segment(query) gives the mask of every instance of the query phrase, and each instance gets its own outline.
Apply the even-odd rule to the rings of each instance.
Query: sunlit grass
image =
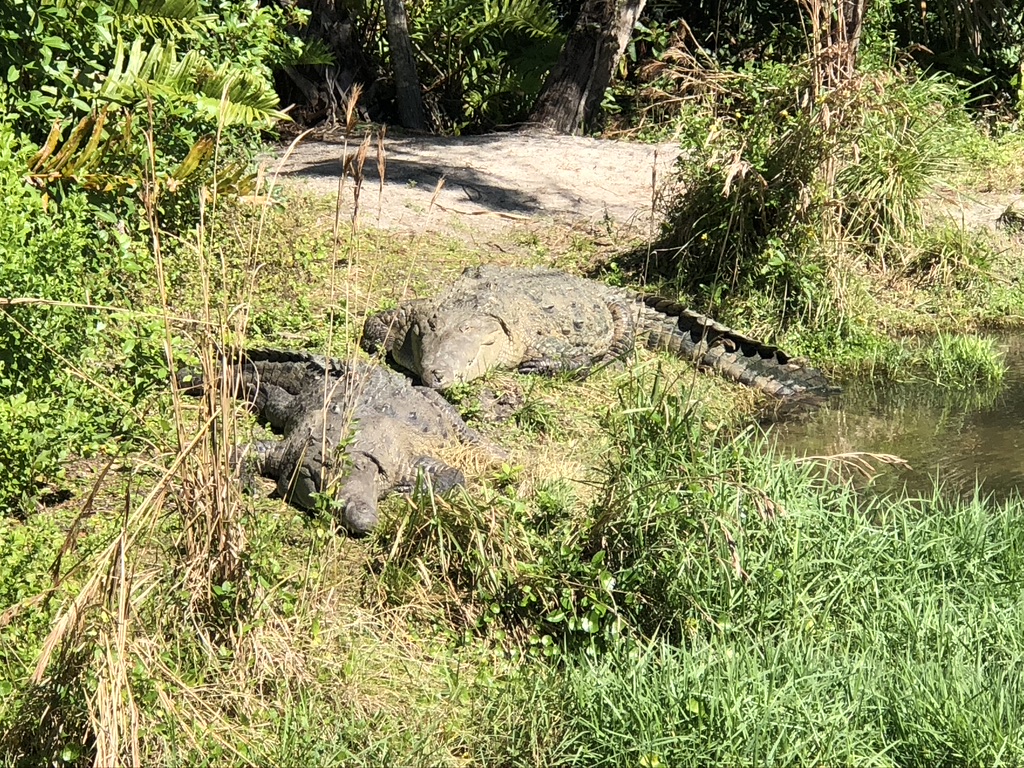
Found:
[[[933,384],[944,388],[966,390],[978,387],[997,387],[1003,380],[1007,371],[1004,356],[993,338],[971,335],[939,333],[930,344],[911,353],[911,365],[920,370],[923,377]]]
[[[617,503],[607,513],[605,564],[623,587],[617,605],[645,633],[621,635],[567,652],[561,666],[524,668],[487,707],[491,729],[480,746],[483,762],[542,766],[595,765],[1016,765],[1024,758],[1023,629],[1018,586],[1024,576],[1024,534],[1016,523],[1024,509],[1019,500],[1005,504],[944,502],[938,494],[924,500],[864,498],[845,486],[827,486],[800,468],[767,455],[756,433],[724,443],[683,423],[687,417],[665,396],[644,387],[631,393],[631,405],[617,424],[626,428],[633,451],[616,464]]]
[[[359,543],[337,538],[327,526],[270,499],[240,497],[228,455],[239,429],[227,398],[199,414],[164,394],[151,452],[128,457],[112,471],[118,478],[82,492],[82,530],[66,512],[4,523],[8,544],[1,564],[0,729],[8,746],[0,765],[34,759],[84,766],[97,756],[96,738],[108,738],[103,754],[150,765],[694,766],[717,765],[998,765],[1024,762],[1021,665],[1024,649],[1019,589],[1024,570],[1023,504],[866,498],[769,453],[758,430],[742,427],[757,395],[696,371],[689,363],[643,352],[582,382],[495,375],[465,388],[466,416],[510,449],[506,465],[475,468],[466,492],[444,501],[425,495],[388,501],[377,536]],[[166,281],[154,286],[148,304],[165,298],[165,315],[197,317],[167,348],[198,350],[209,365],[221,343],[256,342],[345,354],[353,349],[364,312],[436,289],[470,263],[513,258],[445,239],[339,227],[341,202],[293,196],[282,209],[219,212],[218,236],[168,249]],[[931,382],[968,388],[1002,380],[998,350],[985,339],[942,335],[916,360]],[[949,230],[926,248],[917,274],[988,277],[961,232]],[[884,309],[861,296],[858,307],[876,335],[836,325],[806,344],[815,353],[843,343],[890,353]],[[505,423],[488,423],[479,402],[486,388],[524,395]],[[593,251],[580,242],[531,260],[589,266]],[[48,679],[28,682],[57,617],[72,617],[55,637]],[[865,189],[887,206],[891,191],[909,201],[913,188],[880,186]],[[885,364],[889,375],[912,369],[914,361],[894,354]],[[898,225],[905,208],[864,208]],[[820,315],[840,305],[813,294],[808,306]],[[906,173],[920,187],[929,168],[911,164]],[[85,606],[79,626],[71,600]]]

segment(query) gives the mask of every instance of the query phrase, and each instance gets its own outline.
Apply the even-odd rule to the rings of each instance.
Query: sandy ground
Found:
[[[432,231],[458,235],[469,231],[489,235],[527,223],[613,223],[621,234],[642,236],[650,232],[657,215],[653,213],[655,192],[671,179],[672,168],[680,152],[677,144],[643,144],[535,133],[506,133],[467,137],[386,137],[384,183],[380,193],[376,140],[370,143],[363,168],[365,178],[360,201],[360,221],[375,227],[421,232]],[[329,194],[336,193],[345,155],[356,156],[360,138],[345,143],[344,138],[319,135],[316,140],[302,140],[280,166],[283,178]],[[353,181],[346,178],[343,199],[351,206]]]
[[[439,232],[465,239],[486,238],[532,225],[607,226],[621,236],[652,240],[659,219],[659,201],[672,184],[674,167],[681,154],[677,143],[648,144],[530,132],[510,132],[466,137],[414,136],[387,136],[384,141],[384,185],[380,186],[376,136],[371,136],[363,166],[364,180],[359,205],[359,220],[368,226],[410,232]],[[279,167],[282,179],[327,194],[336,194],[345,157],[356,157],[362,136],[346,141],[343,135],[320,131],[298,142],[289,153],[283,148],[269,167]],[[947,220],[970,229],[996,227],[998,217],[1011,205],[1022,206],[1022,196],[1013,194],[940,190],[923,203],[926,220]],[[353,180],[346,177],[342,200],[351,212]]]

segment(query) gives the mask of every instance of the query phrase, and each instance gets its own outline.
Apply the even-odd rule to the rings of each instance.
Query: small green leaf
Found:
[[[62,38],[54,36],[47,36],[40,41],[42,45],[59,50],[69,50],[69,46]]]

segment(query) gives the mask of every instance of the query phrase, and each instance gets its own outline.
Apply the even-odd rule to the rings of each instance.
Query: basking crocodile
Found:
[[[820,372],[774,347],[749,338],[705,316],[666,299],[621,289],[553,270],[484,266],[467,269],[446,291],[436,298],[416,300],[366,318],[362,340],[363,347],[373,353],[386,353],[390,362],[415,376],[427,387],[444,390],[457,383],[472,380],[495,368],[514,369],[524,373],[584,372],[628,355],[637,342],[669,352],[779,398],[836,391]]]
[[[413,385],[407,377],[377,365],[278,350],[249,350],[228,368],[240,388],[235,394],[251,402],[260,420],[284,435],[283,440],[262,442],[253,445],[258,473],[276,480],[279,494],[296,506],[310,511],[316,507],[316,494],[333,490],[342,504],[341,523],[352,535],[363,536],[377,525],[377,501],[391,491],[408,492],[414,488],[420,470],[428,476],[435,492],[443,493],[465,483],[462,472],[429,455],[447,441],[485,444],[484,440],[464,423],[457,411],[434,390]],[[202,392],[202,376],[187,368],[177,376],[185,393],[196,395]]]

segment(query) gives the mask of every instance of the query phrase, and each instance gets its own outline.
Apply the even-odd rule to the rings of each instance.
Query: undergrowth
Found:
[[[274,764],[544,765],[756,765],[816,761],[878,765],[1013,764],[1022,758],[1020,636],[1016,589],[1024,562],[1024,541],[1015,524],[1021,504],[866,498],[770,454],[754,431],[730,434],[707,426],[701,409],[655,374],[626,380],[603,428],[612,446],[596,502],[584,503],[557,481],[521,498],[515,492],[515,473],[498,473],[489,491],[447,501],[421,496],[401,506],[365,553],[298,515],[267,511],[247,522],[245,576],[215,588],[211,607],[197,613],[190,591],[158,592],[136,608],[155,634],[134,629],[124,649],[136,662],[128,683],[143,729],[140,754],[147,764],[229,765]],[[32,604],[16,617],[4,686],[13,692],[50,620]],[[35,556],[5,560],[5,582],[29,597],[46,587],[46,569]],[[68,735],[48,743],[74,764],[92,748]],[[63,536],[55,526],[46,538],[39,519],[12,547],[29,535],[41,554]],[[118,528],[117,514],[103,513],[82,547]],[[160,536],[149,560],[171,577],[175,555],[161,554]],[[184,634],[207,638],[209,651],[184,640]],[[166,534],[181,530],[171,517]]]
[[[6,202],[0,271],[23,302],[2,307],[0,328],[11,340],[0,359],[0,503],[17,512],[0,525],[0,760],[6,765],[631,765],[1015,765],[1024,761],[1019,593],[1024,558],[1020,499],[1002,504],[872,496],[772,453],[759,429],[740,425],[740,394],[707,405],[709,385],[682,362],[641,355],[627,370],[597,371],[590,381],[524,384],[506,425],[483,427],[515,443],[515,460],[473,477],[466,491],[440,500],[425,490],[387,503],[377,534],[365,544],[338,538],[331,525],[264,498],[243,498],[231,451],[252,426],[225,390],[212,385],[198,403],[182,400],[169,374],[184,352],[215,383],[215,361],[225,347],[256,342],[348,354],[365,311],[435,287],[484,254],[419,236],[402,240],[359,227],[358,195],[323,202],[265,195],[260,207],[230,209],[203,195],[193,233],[161,229],[159,193],[141,201],[147,244],[123,237],[123,219],[100,218],[83,195],[47,196],[22,182],[13,154],[0,154],[0,182]],[[939,334],[921,350],[894,342],[891,331],[966,327],[1021,305],[1019,292],[996,280],[1008,256],[968,229],[926,221],[920,205],[965,135],[958,98],[940,81],[873,74],[808,111],[792,98],[808,87],[801,67],[764,67],[715,81],[715,108],[689,126],[700,154],[672,216],[679,247],[670,280],[760,339],[790,338],[813,359],[971,389],[1004,375],[994,348],[983,339]],[[79,473],[73,505],[35,503],[44,485],[69,468]],[[482,421],[485,388],[515,391],[508,373],[459,392],[465,414]],[[823,120],[824,107],[842,107],[844,119]]]
[[[818,59],[791,65],[763,62],[728,71],[711,61],[677,51],[659,71],[677,73],[671,84],[683,101],[674,125],[686,149],[679,162],[680,191],[669,198],[661,244],[632,265],[638,273],[658,275],[704,311],[791,347],[793,341],[844,368],[867,347],[885,347],[893,335],[928,329],[955,330],[966,321],[973,327],[1002,324],[1006,315],[1021,315],[1021,292],[1005,288],[1020,280],[1020,268],[1006,239],[970,220],[958,220],[950,188],[964,180],[966,168],[1020,168],[969,120],[964,94],[951,79],[898,69],[862,71],[831,90],[819,90]]]
[[[1014,765],[1024,754],[1018,657],[1021,649],[1016,590],[1024,563],[1024,540],[1014,525],[1021,501],[998,506],[931,499],[865,498],[844,485],[828,485],[809,470],[771,457],[758,434],[721,435],[700,426],[700,413],[655,378],[625,384],[622,405],[605,425],[615,449],[603,483],[607,497],[591,508],[561,509],[555,529],[542,515],[539,496],[518,502],[463,501],[455,514],[421,502],[377,543],[388,556],[382,584],[393,585],[396,565],[405,572],[406,590],[387,594],[423,608],[431,602],[408,584],[448,596],[434,617],[467,628],[465,607],[475,606],[469,628],[506,645],[524,627],[544,630],[541,639],[529,634],[521,665],[505,673],[500,687],[475,701],[482,723],[471,754],[483,765],[753,765],[815,762],[879,765]],[[557,552],[539,545],[539,532],[558,543]]]

